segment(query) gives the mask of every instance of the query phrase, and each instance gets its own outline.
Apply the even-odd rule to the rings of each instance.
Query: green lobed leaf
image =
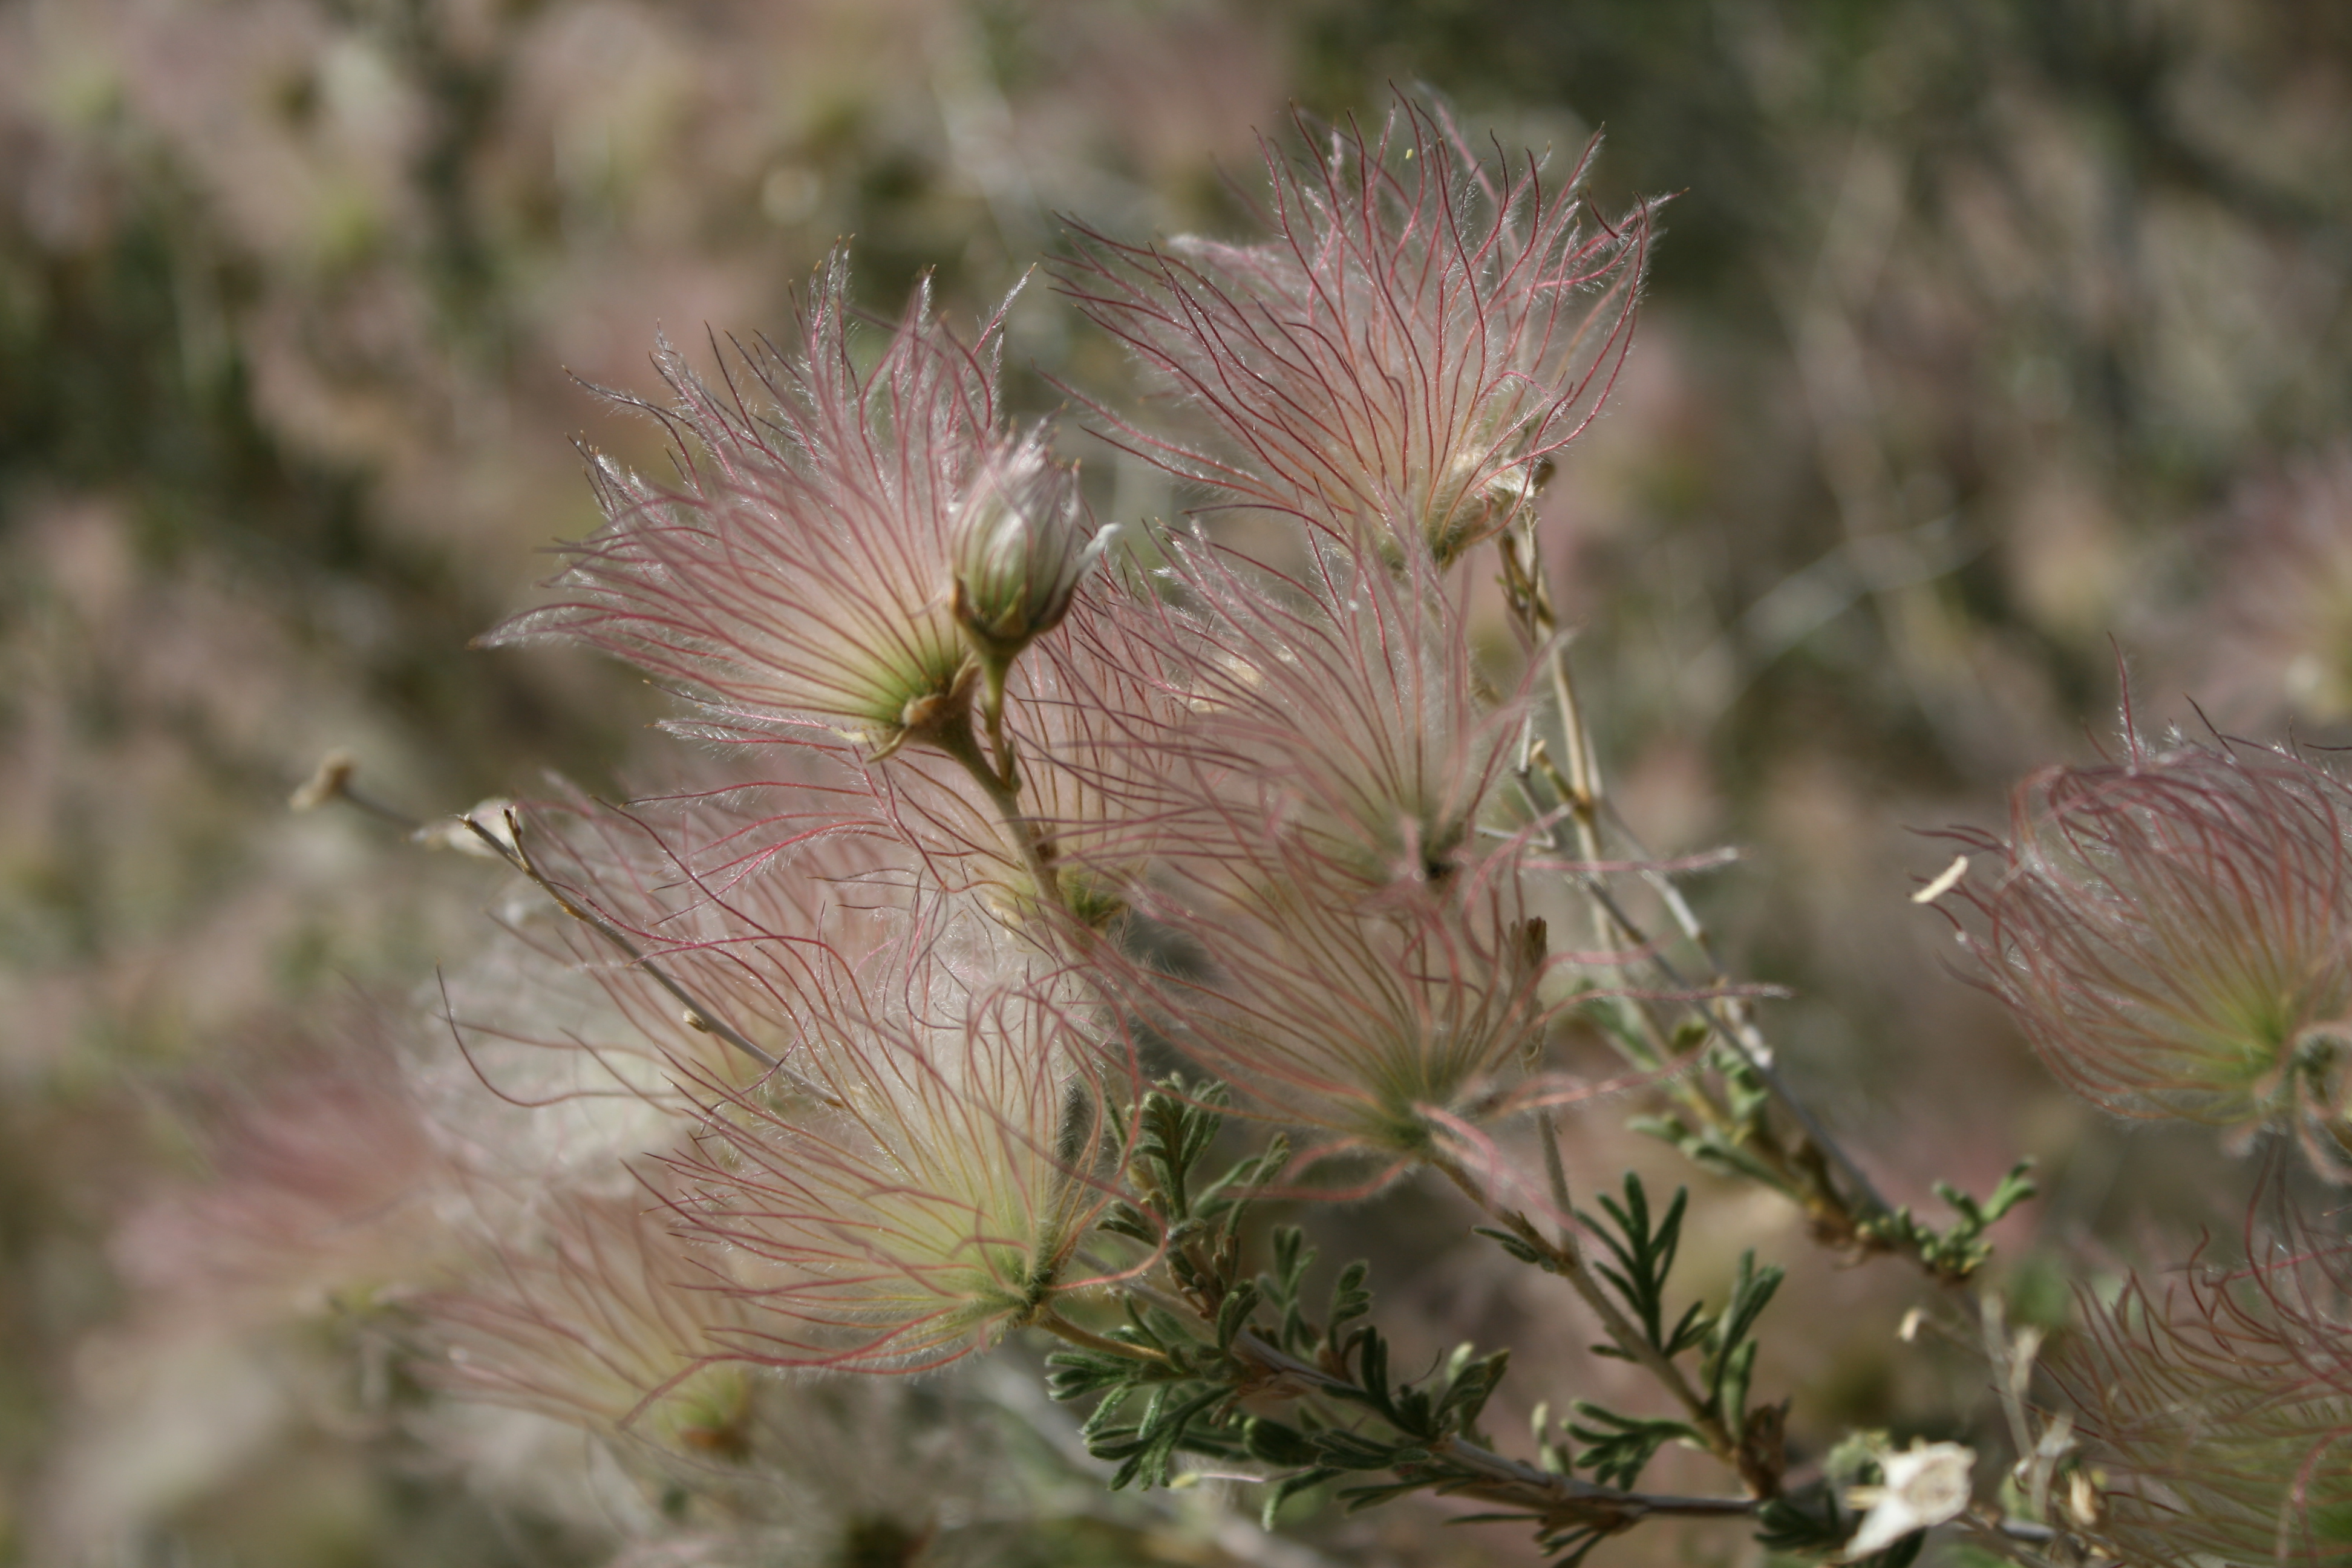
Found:
[[[1697,1438],[1690,1426],[1678,1420],[1626,1416],[1588,1402],[1577,1401],[1570,1409],[1591,1426],[1570,1424],[1569,1433],[1584,1447],[1572,1461],[1577,1468],[1590,1468],[1600,1482],[1631,1490],[1637,1485],[1641,1474],[1661,1447],[1671,1441]]]

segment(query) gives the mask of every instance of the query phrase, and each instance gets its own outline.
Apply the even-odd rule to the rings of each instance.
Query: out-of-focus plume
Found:
[[[2176,743],[2150,752],[2128,731],[2129,758],[2121,763],[2047,769],[2018,787],[2008,839],[1968,829],[1952,835],[1973,851],[1997,858],[1998,871],[1961,880],[1954,894],[1980,918],[1962,925],[1981,983],[2005,1002],[2053,1073],[2105,1110],[2131,1117],[2179,1117],[2240,1131],[2274,1126],[2301,1132],[2325,1164],[2342,1151],[2346,1058],[2352,1045],[2352,787],[2299,756],[2279,750]]]
[[[2086,1300],[2084,1331],[2065,1341],[2049,1364],[2075,1404],[2075,1431],[2091,1444],[2086,1471],[2096,1482],[2095,1533],[2126,1560],[2184,1568],[2217,1563],[2317,1566],[2352,1562],[2352,1319],[2347,1309],[2352,1261],[2345,1242],[2292,1221],[2249,1237],[2252,1261],[2237,1270],[2194,1265],[2160,1287],[2135,1277],[2111,1303]]]
[[[695,1256],[668,1231],[668,1209],[650,1192],[609,1198],[571,1194],[558,1201],[539,1247],[499,1244],[490,1263],[462,1289],[435,1293],[416,1303],[440,1354],[427,1368],[436,1382],[458,1395],[537,1411],[608,1436],[628,1434],[689,1452],[727,1457],[744,1447],[751,1370],[728,1359],[722,1337],[745,1324],[746,1305],[730,1291],[716,1258]]]
[[[2340,447],[2309,458],[2243,492],[2229,530],[2217,637],[2207,643],[2207,677],[2224,709],[2274,717],[2281,708],[2328,724],[2352,715],[2352,447]]]
[[[116,1237],[117,1257],[129,1277],[160,1291],[261,1296],[272,1312],[336,1296],[358,1296],[445,1271],[457,1263],[446,1223],[457,1173],[436,1141],[391,1047],[376,1032],[355,1027],[351,1039],[335,1047],[307,1047],[289,1059],[247,1063],[250,1082],[219,1087],[206,1140],[214,1166],[207,1179],[160,1196],[132,1216]]]

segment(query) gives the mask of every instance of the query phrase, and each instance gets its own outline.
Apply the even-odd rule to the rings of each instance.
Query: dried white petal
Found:
[[[1966,854],[1956,857],[1946,869],[1928,883],[1911,895],[1913,903],[1923,905],[1930,904],[1958,884],[1968,871],[1969,861]]]
[[[1847,1542],[1844,1556],[1849,1562],[1882,1550],[1908,1534],[1948,1521],[1965,1510],[1971,1494],[1970,1479],[1976,1457],[1970,1448],[1952,1443],[1914,1444],[1909,1449],[1882,1457],[1883,1486],[1853,1489],[1846,1497],[1850,1505],[1870,1510],[1857,1533]]]

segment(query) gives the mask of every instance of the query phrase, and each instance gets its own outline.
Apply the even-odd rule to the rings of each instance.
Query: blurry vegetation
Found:
[[[1777,1027],[1790,1062],[1908,1197],[1937,1174],[1987,1191],[2019,1143],[2044,1156],[2052,1235],[2200,1222],[2211,1165],[2174,1141],[2120,1137],[2057,1100],[1987,1006],[1942,973],[1943,927],[1901,898],[1940,858],[1903,828],[1993,816],[2009,781],[2112,730],[2119,646],[2149,729],[2206,696],[2223,726],[2343,738],[2275,669],[2352,654],[2317,642],[2255,652],[2226,635],[2231,582],[2267,547],[2266,506],[2352,536],[2352,486],[2277,495],[2352,427],[2344,279],[2352,259],[2352,11],[2332,0],[2010,0],[1997,5],[1494,0],[24,0],[0,13],[0,1561],[521,1563],[603,1561],[626,1531],[425,1464],[383,1404],[250,1326],[165,1319],[118,1287],[104,1232],[152,1174],[192,1160],[154,1085],[210,1071],[357,984],[399,990],[463,947],[488,883],[355,819],[286,818],[281,803],[329,746],[351,746],[383,795],[429,815],[562,771],[604,791],[646,777],[640,731],[661,705],[615,669],[465,647],[526,593],[536,547],[592,525],[572,437],[649,458],[655,437],[567,378],[645,390],[650,340],[770,327],[828,245],[850,236],[866,304],[890,314],[923,275],[964,321],[1057,244],[1056,211],[1131,236],[1235,226],[1265,130],[1287,112],[1382,114],[1392,82],[1446,93],[1472,132],[1572,153],[1604,125],[1599,206],[1674,191],[1640,341],[1614,406],[1552,486],[1571,558],[1554,564],[1609,678],[1596,694],[1621,807],[1661,852],[1734,840],[1755,853],[1707,891],[1743,966],[1799,992]],[[1773,1377],[1823,1416],[1896,1426],[1986,1418],[1968,1368],[1904,1374],[1881,1345],[1822,1343]],[[1072,1507],[1003,1563],[1223,1562],[1197,1519],[1093,1518]],[[1016,395],[1046,407],[1053,376],[1115,393],[1122,360],[1034,284],[1013,317]],[[1395,1292],[1444,1342],[1510,1340],[1532,1310],[1465,1260]],[[1390,1521],[1331,1542],[1348,1562],[1406,1562],[1473,1538]],[[1091,454],[1106,511],[1181,507],[1160,479]],[[1402,1249],[1418,1225],[1404,1201],[1352,1217],[1368,1250]],[[1580,1180],[1639,1159],[1597,1115]],[[1836,1312],[1898,1299],[1903,1280],[1836,1280]],[[833,1560],[901,1563],[908,1542],[867,1531]],[[2309,639],[2348,635],[2319,608]]]

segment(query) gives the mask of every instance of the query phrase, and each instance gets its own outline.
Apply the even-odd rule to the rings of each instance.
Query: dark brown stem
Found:
[[[1625,1491],[1531,1466],[1457,1436],[1439,1445],[1433,1451],[1452,1463],[1481,1477],[1477,1484],[1455,1489],[1489,1500],[1522,1507],[1553,1523],[1597,1524],[1621,1531],[1651,1515],[1717,1517],[1751,1515],[1759,1505],[1755,1499],[1682,1496]],[[1252,1331],[1236,1339],[1234,1352],[1282,1384],[1343,1395],[1355,1394],[1353,1384],[1286,1352]]]
[[[2060,1568],[2053,1558],[2033,1547],[2061,1544],[2060,1532],[2049,1527],[2011,1520],[1990,1521],[1969,1514],[1961,1521],[1969,1542],[1979,1550],[2027,1568]]]

